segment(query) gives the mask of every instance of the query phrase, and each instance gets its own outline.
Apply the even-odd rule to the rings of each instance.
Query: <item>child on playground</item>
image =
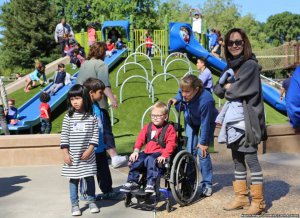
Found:
[[[36,60],[35,63],[35,70],[27,76],[26,77],[25,79],[26,85],[24,89],[25,92],[29,92],[31,88],[32,88],[36,87],[36,83],[38,80],[41,86],[43,86],[45,82],[46,84],[45,66],[38,60]],[[43,76],[43,80],[40,79],[41,76]]]
[[[39,107],[40,113],[41,130],[41,134],[48,134],[50,133],[52,128],[51,119],[51,109],[49,104],[48,103],[50,100],[50,96],[46,92],[42,92],[40,95],[40,99],[41,103]]]
[[[153,44],[152,46],[153,41],[151,35],[149,34],[146,35],[146,41],[145,39],[146,45],[146,55],[150,57],[152,56],[152,48]]]
[[[95,184],[94,177],[97,171],[95,157],[94,148],[98,146],[99,134],[98,125],[95,117],[93,116],[92,105],[88,92],[82,85],[77,84],[72,87],[68,93],[68,113],[64,116],[61,135],[61,147],[64,157],[64,165],[62,171],[62,176],[69,178],[69,185],[71,204],[71,214],[74,216],[80,216],[81,212],[79,207],[78,188],[80,179],[85,181],[86,187],[86,195],[91,213],[98,213],[99,209],[95,202]]]
[[[156,164],[156,162],[160,163],[164,163],[169,156],[173,153],[176,147],[176,132],[173,125],[167,123],[168,115],[168,109],[167,105],[162,102],[157,102],[152,106],[151,117],[152,122],[144,126],[139,135],[133,148],[134,152],[131,154],[129,159],[131,163],[128,178],[126,183],[122,187],[119,191],[126,192],[131,192],[138,191],[139,187],[138,183],[140,174],[140,170],[145,167],[147,168],[147,185],[145,189],[145,193],[152,193],[155,191],[154,186],[156,182],[158,171]],[[163,137],[164,145],[159,143],[162,139],[159,137]],[[143,145],[145,145],[144,151],[141,151]]]
[[[99,187],[103,194],[96,197],[96,199],[116,200],[120,200],[120,192],[115,192],[112,187],[112,179],[109,167],[108,160],[106,153],[106,146],[104,142],[104,137],[103,124],[104,122],[102,109],[100,107],[98,102],[100,101],[104,93],[105,85],[102,81],[96,78],[91,77],[84,81],[83,85],[87,90],[91,98],[93,105],[93,110],[95,117],[96,115],[99,131],[99,140],[98,147],[95,148],[95,152],[97,169],[97,174],[96,174]]]
[[[17,124],[18,120],[18,110],[15,106],[15,100],[13,99],[9,99],[8,102],[8,109],[6,117],[7,119],[7,123],[14,125]]]
[[[65,65],[63,63],[59,63],[61,64],[58,64],[58,69],[55,73],[53,77],[53,82],[54,82],[52,86],[45,92],[48,94],[50,94],[50,96],[54,95],[57,91],[65,85],[66,74],[65,69]],[[49,81],[51,80],[50,78]]]
[[[186,43],[189,43],[189,35],[188,31],[186,27],[181,27],[180,30],[180,34],[183,39]]]
[[[116,48],[119,49],[119,50],[124,48],[125,46],[121,38],[118,38],[117,42],[116,43]]]
[[[85,59],[82,55],[81,57],[81,54],[80,54],[78,49],[75,49],[73,52],[73,56],[72,54],[70,62],[72,65],[72,69],[80,68],[83,63],[84,63]]]
[[[107,57],[111,57],[115,50],[115,43],[113,43],[111,39],[108,39],[106,42],[107,52],[106,50],[106,55]]]

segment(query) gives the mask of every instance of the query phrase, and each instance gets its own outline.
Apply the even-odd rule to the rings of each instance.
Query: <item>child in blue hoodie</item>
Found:
[[[200,164],[199,165],[199,169],[202,174],[201,189],[202,187],[202,196],[207,197],[212,196],[212,178],[213,174],[212,169],[212,164],[210,155],[208,151],[208,146],[212,143],[214,138],[215,122],[218,112],[215,106],[215,102],[210,92],[204,88],[201,80],[194,75],[188,75],[180,79],[180,90],[174,99],[168,101],[178,107],[179,106],[184,113],[185,133],[188,138],[187,145],[187,150],[196,157],[198,155]]]
[[[99,142],[98,147],[95,147],[95,151],[97,170],[97,174],[96,174],[99,187],[103,194],[96,196],[96,200],[104,199],[111,200],[121,200],[122,196],[120,192],[115,192],[112,187],[112,179],[109,167],[108,160],[106,153],[106,146],[104,142],[103,122],[104,122],[102,109],[100,107],[98,103],[102,97],[104,93],[105,85],[101,80],[94,78],[88,78],[83,84],[86,88],[89,93],[91,99],[93,103],[93,110],[98,122],[99,132]]]

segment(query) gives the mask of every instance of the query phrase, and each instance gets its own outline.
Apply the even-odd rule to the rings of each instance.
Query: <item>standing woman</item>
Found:
[[[219,83],[214,87],[214,91],[217,96],[221,98],[225,98],[229,101],[238,101],[242,103],[244,119],[245,134],[238,140],[226,146],[231,149],[235,170],[235,180],[233,183],[233,187],[235,194],[235,199],[223,207],[226,211],[245,208],[250,205],[246,181],[247,173],[246,162],[250,170],[251,176],[250,192],[252,199],[250,208],[243,214],[260,214],[264,212],[266,207],[263,195],[263,173],[257,155],[258,144],[267,137],[266,135],[264,109],[261,84],[260,76],[261,68],[258,64],[254,54],[253,54],[249,40],[246,34],[242,29],[234,28],[229,31],[225,37],[225,55],[228,66],[225,71],[231,68],[234,72],[235,82],[222,85]],[[227,129],[227,136],[229,133],[229,129]]]
[[[210,92],[204,88],[201,80],[196,75],[187,75],[180,79],[180,90],[174,99],[170,99],[169,103],[176,105],[180,103],[182,107],[184,114],[185,133],[188,139],[187,144],[187,149],[189,153],[193,154],[194,158],[199,157],[199,169],[202,175],[201,188],[201,195],[204,197],[210,197],[212,194],[212,181],[213,173],[211,157],[208,151],[209,146],[214,140],[215,120],[218,113],[217,109],[215,107],[215,102]]]
[[[127,160],[126,156],[121,156],[117,154],[114,137],[112,130],[111,124],[108,111],[108,98],[109,98],[113,107],[117,108],[118,106],[116,98],[112,92],[110,83],[109,79],[108,66],[104,62],[106,51],[106,46],[105,42],[95,42],[91,47],[86,61],[82,64],[77,78],[77,83],[82,84],[87,79],[91,77],[99,79],[105,84],[104,94],[105,94],[99,103],[103,113],[104,131],[104,141],[106,145],[106,149],[112,160],[112,167],[117,168],[127,163]]]

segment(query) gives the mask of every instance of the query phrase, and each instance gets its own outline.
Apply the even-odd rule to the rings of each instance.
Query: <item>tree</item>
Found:
[[[284,13],[277,14],[269,17],[265,25],[265,31],[268,36],[270,41],[278,41],[282,43],[285,41],[296,40],[297,36],[299,36],[300,34],[300,15],[298,14],[293,14],[289,12],[282,12]]]
[[[53,54],[55,54],[54,50],[56,46],[53,36],[55,27],[55,11],[53,6],[48,1],[42,0],[12,0],[9,2],[4,4],[1,8],[2,12],[0,15],[0,25],[5,28],[0,33],[4,36],[1,40],[1,64],[5,66],[5,68],[13,68],[17,66],[20,66],[24,68],[29,68],[33,66],[34,59],[40,59],[46,63],[54,59]]]
[[[134,0],[130,1],[126,0],[113,0],[108,1],[98,0],[93,0],[91,4],[91,12],[94,18],[99,17],[102,15],[104,16],[105,20],[112,20],[129,19],[129,15],[133,15],[135,19],[135,24],[136,28],[156,28],[157,16],[157,11],[159,0]]]
[[[189,10],[192,8],[187,4],[182,4],[181,0],[168,0],[164,2],[164,3],[160,5],[158,9],[159,21],[160,24],[163,24],[164,19],[165,15],[168,15],[170,21],[173,22],[189,22]]]
[[[210,29],[211,28],[220,30],[222,34],[226,33],[227,31],[235,26],[236,20],[237,20],[241,17],[235,4],[233,4],[232,0],[207,0],[204,4],[203,9],[203,13],[205,21],[206,19],[207,25]]]

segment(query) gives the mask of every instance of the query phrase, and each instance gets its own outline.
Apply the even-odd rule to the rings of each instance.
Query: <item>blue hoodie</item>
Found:
[[[106,146],[104,142],[103,129],[103,114],[100,107],[99,106],[97,102],[95,102],[94,104],[93,102],[93,107],[94,115],[96,116],[98,124],[99,130],[99,140],[98,147],[95,147],[95,153],[100,153],[105,151],[106,150]]]
[[[185,121],[192,127],[201,127],[201,131],[200,131],[198,139],[198,143],[203,145],[207,145],[211,142],[210,135],[211,131],[214,131],[215,125],[215,120],[218,114],[218,112],[215,106],[215,102],[210,92],[204,89],[203,91],[196,94],[189,102],[185,102],[182,96],[181,89],[175,97],[176,100],[181,102],[183,106],[184,116]]]

